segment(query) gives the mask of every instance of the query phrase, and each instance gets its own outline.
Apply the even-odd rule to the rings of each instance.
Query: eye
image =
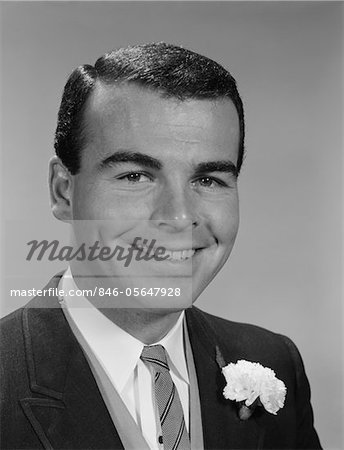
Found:
[[[138,184],[152,181],[152,178],[146,174],[141,172],[131,172],[116,178],[119,180],[124,180],[129,182],[129,184]]]
[[[208,177],[204,177],[200,179],[199,178],[199,182],[201,186],[206,187],[211,187],[213,186],[215,182],[212,178]]]
[[[204,177],[199,178],[193,182],[193,184],[198,183],[201,187],[211,189],[221,187],[225,187],[227,186],[226,183],[221,180],[216,179],[212,177],[206,176],[202,176]]]

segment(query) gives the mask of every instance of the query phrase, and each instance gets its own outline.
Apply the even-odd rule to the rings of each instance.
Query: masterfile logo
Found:
[[[114,249],[108,246],[101,246],[99,240],[95,241],[92,245],[88,245],[84,242],[76,247],[67,245],[61,247],[58,240],[49,241],[45,240],[40,241],[36,240],[30,240],[27,244],[30,248],[26,260],[31,261],[34,257],[40,262],[44,257],[51,262],[56,260],[69,262],[73,260],[82,261],[94,261],[98,259],[101,261],[108,261],[112,259],[119,261],[125,261],[123,266],[128,267],[132,260],[141,261],[143,260],[148,261],[153,259],[156,261],[163,261],[171,258],[166,252],[165,248],[161,246],[155,246],[156,240],[151,240],[148,245],[148,240],[141,237],[135,237],[133,243],[127,248],[116,245]]]

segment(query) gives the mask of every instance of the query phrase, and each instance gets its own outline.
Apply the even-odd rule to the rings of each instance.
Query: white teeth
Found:
[[[169,260],[176,260],[180,261],[188,259],[194,255],[195,251],[196,250],[190,249],[189,250],[175,251],[166,251]]]
[[[167,260],[182,261],[191,258],[195,253],[195,249],[191,249],[176,251],[165,249],[164,256],[168,256]],[[141,250],[144,250],[147,254],[148,250],[150,250],[150,254],[154,256],[155,250],[156,249],[149,249],[147,245],[136,244],[136,247]]]
[[[193,249],[188,249],[190,250],[185,250],[183,251],[183,255],[185,258],[189,258],[193,256],[195,252],[195,250]]]
[[[183,252],[181,251],[172,251],[171,258],[172,259],[181,260],[182,258],[182,256]]]

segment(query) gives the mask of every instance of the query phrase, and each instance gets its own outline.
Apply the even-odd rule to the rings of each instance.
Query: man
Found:
[[[313,423],[309,386],[298,350],[289,339],[252,325],[234,323],[207,314],[191,306],[227,260],[234,243],[239,223],[237,179],[242,164],[244,148],[244,116],[242,102],[232,76],[216,62],[180,47],[159,43],[131,47],[112,52],[100,58],[94,66],[81,66],[72,73],[65,87],[59,114],[55,142],[56,156],[51,161],[49,175],[52,210],[56,218],[72,224],[76,243],[97,243],[103,257],[73,258],[67,271],[55,277],[47,287],[59,288],[64,294],[59,297],[34,298],[27,306],[2,319],[3,364],[2,448],[91,449],[143,448],[164,449],[237,449],[241,448],[300,449],[321,448]],[[277,399],[269,391],[268,402],[278,402],[278,414],[270,413],[262,395],[251,404],[224,398],[223,392],[226,382],[220,367],[240,360],[258,363],[274,371],[285,400]],[[116,246],[136,254],[127,266],[121,258],[103,258]],[[89,294],[79,299],[71,295],[78,288]],[[158,293],[146,295],[146,288]],[[229,380],[227,388],[233,388],[234,381]],[[169,288],[172,295],[164,295]]]

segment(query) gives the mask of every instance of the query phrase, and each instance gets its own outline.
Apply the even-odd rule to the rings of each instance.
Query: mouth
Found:
[[[146,245],[140,244],[136,244],[132,247],[141,252],[142,255],[146,255],[153,256],[155,255],[158,249],[163,249],[164,251],[161,255],[160,250],[157,254],[165,260],[173,262],[181,262],[189,260],[198,252],[203,249],[199,248],[191,248],[176,250],[168,249],[162,246],[158,247],[151,247]]]

